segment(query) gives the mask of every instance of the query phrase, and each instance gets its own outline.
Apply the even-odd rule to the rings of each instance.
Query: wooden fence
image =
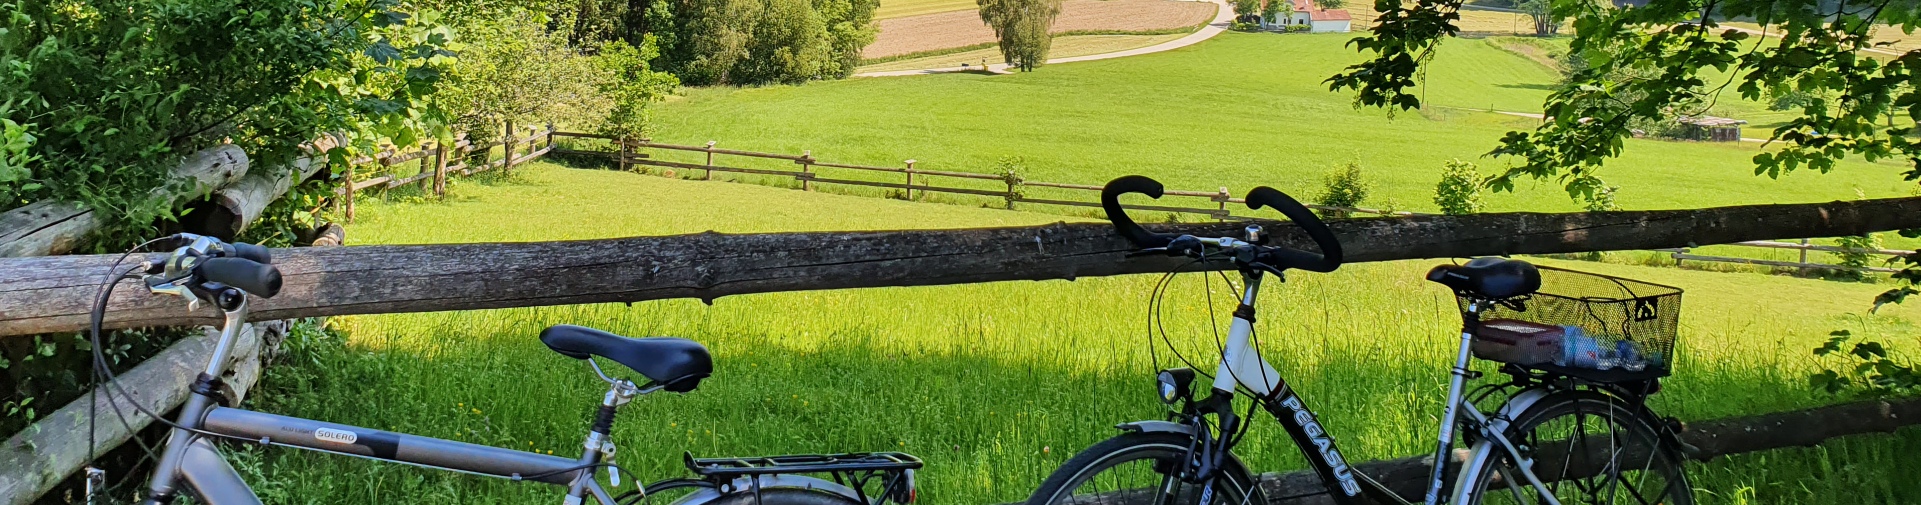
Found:
[[[898,167],[823,162],[805,151],[798,155],[737,150],[718,148],[714,140],[700,146],[667,144],[644,140],[625,140],[603,135],[555,131],[551,136],[606,140],[614,151],[557,148],[556,153],[614,159],[620,169],[625,170],[632,166],[648,166],[682,170],[701,170],[702,180],[711,180],[714,172],[734,173],[791,178],[799,183],[802,190],[811,190],[822,184],[902,190],[902,196],[911,200],[933,193],[959,194],[1001,199],[1010,205],[1020,203],[1099,208],[1098,196],[1102,186],[1025,180],[1017,175],[929,170],[916,167],[917,160],[907,159]],[[1239,220],[1228,204],[1245,204],[1245,200],[1234,196],[1226,187],[1212,191],[1167,190],[1164,197],[1175,197],[1174,203],[1166,205],[1127,205],[1128,209],[1203,215],[1216,220]],[[662,160],[638,151],[645,149],[699,153],[704,154],[705,163],[691,163]],[[723,157],[781,160],[793,163],[794,169],[750,168],[730,163]],[[1339,212],[1409,217],[1415,213],[1362,208],[1345,208],[1309,205],[1314,208]],[[1027,195],[1025,188],[1049,188],[1087,195],[1086,199],[1073,198],[1040,198]],[[990,189],[937,185],[937,178],[983,181],[987,185],[1005,185]],[[900,178],[900,183],[850,178],[853,173],[890,174]]]
[[[917,159],[906,159],[900,167],[891,167],[823,162],[806,150],[798,155],[717,148],[716,140],[697,146],[658,143],[647,140],[625,140],[610,136],[571,132],[549,131],[549,147],[554,153],[612,159],[622,171],[638,165],[681,170],[701,170],[702,180],[711,180],[714,172],[733,173],[793,178],[803,190],[813,190],[817,183],[902,190],[902,197],[912,200],[931,192],[1000,198],[1010,205],[1018,203],[1098,208],[1101,186],[1024,180],[1016,176],[985,173],[928,170],[916,168]],[[1880,256],[1904,256],[1916,252],[1890,249],[1855,249],[1811,244],[1806,238],[1797,243],[1766,241],[1740,242],[1726,246],[1801,250],[1799,261],[1782,261],[1752,258],[1691,254],[1688,248],[1656,250],[1670,254],[1678,266],[1684,261],[1731,263],[1794,268],[1804,275],[1816,270],[1834,270],[1891,273],[1899,269],[1882,267],[1856,267],[1809,261],[1809,251],[1864,254]],[[1245,199],[1235,197],[1225,186],[1214,191],[1166,190],[1164,198],[1172,198],[1169,205],[1125,205],[1127,209],[1202,215],[1218,221],[1244,219],[1231,211],[1229,204],[1245,205]],[[1342,214],[1404,217],[1431,214],[1357,207],[1339,207],[1309,204],[1310,208]],[[614,148],[613,152],[553,147],[552,136],[604,140]],[[644,149],[704,153],[704,164],[660,160],[640,151]],[[728,163],[727,157],[790,161],[796,168],[788,170],[744,167]],[[830,169],[870,173],[898,174],[901,183],[853,179],[825,172]],[[1006,188],[984,189],[936,185],[936,177],[1000,183]],[[1073,196],[1058,198],[1039,198],[1027,195],[1025,188],[1044,188],[1067,190],[1069,194],[1087,195],[1084,200]]]
[[[456,136],[456,142],[447,147],[435,142],[424,143],[417,149],[405,153],[391,147],[373,155],[354,159],[347,166],[341,187],[336,191],[343,218],[350,223],[354,217],[354,194],[368,189],[391,189],[419,182],[437,196],[444,196],[447,176],[451,174],[469,176],[497,168],[506,170],[545,155],[554,149],[552,124],[542,128],[530,127],[516,129],[512,122],[507,122],[499,140],[478,145],[467,139],[465,133]],[[419,160],[419,169],[410,175],[401,170],[415,160]],[[373,167],[371,171],[357,173],[361,167]],[[493,150],[501,148],[497,160]]]

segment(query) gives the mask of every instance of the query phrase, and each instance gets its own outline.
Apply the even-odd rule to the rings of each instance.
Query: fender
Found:
[[[785,474],[783,475],[763,475],[758,478],[760,489],[792,488],[822,491],[845,497],[856,502],[863,502],[863,497],[847,486],[822,479],[800,475]],[[719,489],[705,488],[675,501],[672,505],[696,505],[708,503],[725,495]],[[729,493],[751,490],[754,482],[745,476],[728,483]]]
[[[1489,420],[1480,440],[1471,448],[1469,454],[1457,476],[1452,496],[1446,503],[1467,503],[1473,482],[1467,482],[1491,464],[1498,448],[1488,435],[1490,433],[1503,433],[1513,419],[1549,395],[1549,391],[1541,386],[1522,391],[1505,402]]]
[[[1136,421],[1115,425],[1116,428],[1125,431],[1144,433],[1177,433],[1192,436],[1194,432],[1193,426],[1167,421]]]

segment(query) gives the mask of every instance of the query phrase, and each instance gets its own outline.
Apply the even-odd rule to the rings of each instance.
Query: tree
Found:
[[[1279,23],[1283,17],[1291,17],[1293,10],[1293,4],[1288,0],[1266,0],[1262,6],[1260,14],[1262,19],[1270,24]]]
[[[1347,3],[1346,0],[1314,0],[1317,6],[1326,10],[1331,10],[1344,9]]]
[[[1796,100],[1799,112],[1770,133],[1772,148],[1754,155],[1755,174],[1776,177],[1798,170],[1832,171],[1840,160],[1855,156],[1866,161],[1901,160],[1906,181],[1921,181],[1921,143],[1914,140],[1921,104],[1921,50],[1908,50],[1889,58],[1869,57],[1864,50],[1889,51],[1873,42],[1874,29],[1898,29],[1911,34],[1921,22],[1921,5],[1913,2],[1850,3],[1821,0],[1653,0],[1635,8],[1615,8],[1582,0],[1552,0],[1554,13],[1572,18],[1576,32],[1568,47],[1588,63],[1548,97],[1543,113],[1549,119],[1531,131],[1508,132],[1491,154],[1512,159],[1512,167],[1489,183],[1494,189],[1512,191],[1514,178],[1557,179],[1573,194],[1597,203],[1613,196],[1596,174],[1607,161],[1620,155],[1637,119],[1657,118],[1698,98],[1704,89],[1710,96],[1731,89],[1747,100],[1802,94],[1823,99]],[[1332,90],[1354,90],[1356,105],[1408,109],[1420,107],[1420,98],[1410,91],[1441,38],[1457,35],[1461,0],[1415,0],[1410,3],[1382,1],[1376,25],[1350,45],[1371,56],[1326,80]],[[1921,294],[1921,253],[1904,257],[1905,268],[1892,277],[1904,284],[1875,298],[1876,308]],[[1921,378],[1908,362],[1885,362],[1876,342],[1861,358],[1881,378]],[[1746,30],[1720,28],[1721,19],[1754,20],[1776,38],[1755,44]],[[1832,387],[1837,373],[1811,378],[1813,385]],[[1639,72],[1642,78],[1617,80],[1622,71]],[[1921,237],[1920,230],[1902,230],[1903,237]],[[1709,87],[1709,76],[1728,76]]]
[[[297,2],[253,2],[242,0],[99,0],[82,2],[0,2],[0,92],[6,168],[0,170],[0,210],[31,200],[58,199],[83,203],[108,221],[92,249],[116,250],[155,233],[154,223],[175,219],[179,211],[158,189],[171,184],[167,175],[185,154],[228,141],[246,150],[256,167],[290,167],[302,144],[325,132],[347,132],[352,142],[330,153],[337,161],[387,140],[404,146],[448,131],[446,111],[429,98],[441,87],[444,73],[453,62],[453,34],[436,11],[404,8],[396,1],[320,0]]]
[[[1519,10],[1527,14],[1531,18],[1536,36],[1545,37],[1555,35],[1559,30],[1562,18],[1553,12],[1552,0],[1523,0],[1518,6]]]
[[[1045,63],[1052,39],[1051,27],[1061,10],[1061,0],[977,0],[982,21],[994,30],[998,41],[998,45],[1006,63],[1023,71],[1029,71]]]

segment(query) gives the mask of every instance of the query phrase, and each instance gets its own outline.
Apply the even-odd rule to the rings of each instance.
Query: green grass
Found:
[[[1029,180],[1099,184],[1121,174],[1149,173],[1176,189],[1205,190],[1226,186],[1238,193],[1257,185],[1270,185],[1308,198],[1319,192],[1321,175],[1336,164],[1359,160],[1378,186],[1368,203],[1418,211],[1435,209],[1431,199],[1442,163],[1449,158],[1474,160],[1493,173],[1506,161],[1483,157],[1506,131],[1531,127],[1532,119],[1440,108],[1389,116],[1378,110],[1354,110],[1349,94],[1329,92],[1322,80],[1361,56],[1342,46],[1351,35],[1286,35],[1229,33],[1189,48],[1129,58],[1049,66],[1032,73],[992,76],[964,74],[844,80],[786,87],[696,89],[653,110],[659,126],[658,140],[682,144],[719,140],[721,147],[793,153],[808,150],[825,161],[895,166],[912,157],[924,169],[987,172],[1005,155],[1026,158]],[[1601,175],[1623,188],[1618,201],[1629,209],[1682,208],[1764,202],[1804,202],[1856,198],[1856,189],[1871,197],[1905,195],[1914,185],[1900,181],[1895,165],[1845,162],[1831,174],[1794,173],[1777,180],[1751,175],[1757,145],[1630,140],[1623,158],[1609,161]],[[1556,76],[1552,69],[1503,49],[1488,39],[1457,39],[1446,42],[1428,76],[1427,99],[1431,104],[1471,109],[1536,110]],[[1579,208],[1550,182],[1521,182],[1519,192],[1489,197],[1489,210],[1569,211]],[[827,169],[835,177],[878,177],[865,173]]]
[[[271,368],[261,400],[268,411],[495,445],[575,454],[601,387],[584,365],[546,351],[534,338],[547,324],[584,324],[626,334],[685,336],[711,346],[717,372],[694,393],[645,396],[624,409],[615,433],[621,464],[649,479],[679,475],[680,450],[709,455],[893,449],[922,455],[930,464],[920,475],[922,503],[975,505],[1020,500],[1074,451],[1115,433],[1115,422],[1159,417],[1142,311],[1155,275],[1052,281],[768,294],[722,298],[707,306],[690,300],[334,318],[346,341],[310,336],[292,339],[285,366]],[[511,182],[461,181],[447,203],[363,200],[349,239],[358,244],[553,240],[682,233],[962,227],[1031,224],[1061,220],[1061,216],[811,193],[749,185],[685,181],[533,164]],[[1395,457],[1428,451],[1458,325],[1449,296],[1419,278],[1434,261],[1352,264],[1331,275],[1299,274],[1266,290],[1259,328],[1268,358],[1284,371],[1356,461]],[[1798,408],[1839,401],[1806,389],[1804,376],[1817,365],[1806,353],[1835,328],[1848,328],[1912,352],[1916,312],[1903,307],[1862,315],[1876,286],[1769,276],[1543,260],[1551,263],[1686,287],[1677,375],[1654,401],[1659,411],[1693,420]],[[1921,495],[1910,475],[1921,461],[1921,433],[1851,437],[1819,447],[1736,456],[1692,467],[1705,503],[1902,503]],[[533,503],[551,501],[553,488],[446,474],[291,451],[246,450],[241,461],[273,503]],[[1171,335],[1191,358],[1213,349],[1201,275],[1180,277],[1167,305]],[[1264,419],[1238,452],[1262,472],[1303,468],[1283,431]],[[1231,310],[1230,297],[1216,296],[1220,318]]]

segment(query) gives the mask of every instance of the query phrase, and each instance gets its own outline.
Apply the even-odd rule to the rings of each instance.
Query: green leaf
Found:
[[[1887,357],[1887,351],[1881,343],[1871,341],[1857,344],[1850,353],[1862,359],[1866,360],[1883,357]]]

